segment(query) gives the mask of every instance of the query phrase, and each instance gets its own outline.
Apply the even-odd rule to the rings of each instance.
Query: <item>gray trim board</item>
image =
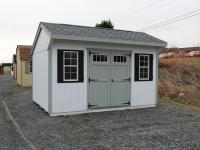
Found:
[[[51,45],[53,41],[52,39],[49,44],[48,51],[47,49],[48,55],[48,111],[49,115],[52,114],[52,50]]]

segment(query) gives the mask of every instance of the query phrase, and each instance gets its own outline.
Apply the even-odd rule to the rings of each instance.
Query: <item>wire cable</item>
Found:
[[[139,30],[142,31],[146,31],[150,30],[164,26],[168,25],[169,24],[170,24],[183,20],[190,18],[195,16],[200,15],[200,13],[194,13],[200,11],[200,9],[197,9],[197,10],[190,12],[184,14],[171,19],[168,19],[159,23],[157,23],[153,25],[145,27]]]
[[[147,9],[151,8],[151,7],[156,5],[164,1],[165,0],[158,0],[140,9],[133,12],[128,15],[121,17],[118,18],[118,22],[119,21],[126,19],[127,19],[127,17],[135,15],[146,10]]]

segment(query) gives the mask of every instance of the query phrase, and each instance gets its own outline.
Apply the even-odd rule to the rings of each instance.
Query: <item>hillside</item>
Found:
[[[200,58],[172,58],[168,59],[160,59],[159,66],[159,98],[163,100],[167,100],[165,99],[171,100],[182,103],[196,106],[200,106]]]

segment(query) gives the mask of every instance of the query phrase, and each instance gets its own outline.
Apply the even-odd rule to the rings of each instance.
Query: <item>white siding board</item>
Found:
[[[57,113],[75,111],[83,111],[87,110],[87,60],[86,49],[85,49],[82,47],[78,47],[71,45],[58,45],[60,46],[55,46],[55,48],[52,48],[53,52],[52,50],[52,113]],[[80,50],[84,50],[84,82],[80,83],[57,83],[57,49],[61,49]]]
[[[37,103],[43,108],[47,111],[48,111],[48,51],[44,51],[44,52],[36,54],[33,57],[33,100]]]
[[[38,38],[33,54],[32,58],[33,72],[33,100],[48,112],[48,87],[48,77],[49,79],[48,70],[48,52],[49,54],[48,49],[50,41],[50,39],[46,33],[46,32],[42,30]]]
[[[138,107],[147,106],[147,107],[152,105],[156,105],[156,98],[157,100],[156,94],[157,90],[156,90],[157,70],[156,60],[157,58],[157,51],[155,50],[146,49],[138,51],[139,50],[134,50],[132,54],[132,77],[133,79],[131,83],[131,106]],[[134,73],[135,75],[134,64],[135,62],[134,57],[135,53],[142,53],[153,54],[153,81],[134,81]]]

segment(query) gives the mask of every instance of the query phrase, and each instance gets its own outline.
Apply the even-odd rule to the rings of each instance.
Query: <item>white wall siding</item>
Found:
[[[34,101],[47,111],[48,111],[48,77],[49,79],[48,70],[48,60],[49,54],[48,47],[50,40],[50,39],[44,31],[41,31],[40,35],[39,36],[38,41],[36,46],[32,57],[33,61],[32,60],[33,70],[33,101]]]
[[[48,51],[44,51],[44,52],[33,55],[33,101],[35,101],[37,103],[47,111],[48,111],[48,76]]]
[[[87,59],[86,50],[84,47],[80,47],[76,45],[66,44],[63,43],[63,44],[58,45],[56,44],[52,52],[52,113],[58,113],[76,111],[83,111],[87,110]],[[78,50],[84,50],[84,82],[80,83],[57,83],[57,49],[61,49]]]
[[[146,107],[156,105],[157,95],[156,83],[157,77],[157,57],[157,52],[156,50],[144,49],[144,50],[137,51],[139,50],[134,50],[132,54],[132,79],[133,79],[131,83],[131,106],[138,107]],[[135,70],[134,69],[135,66],[134,65],[135,62],[134,57],[135,53],[142,53],[153,54],[153,81],[134,81]]]
[[[132,56],[133,54],[132,61],[131,70],[132,74],[131,87],[131,106],[138,107],[154,105],[156,104],[156,53],[157,51],[155,47],[139,46],[128,45],[116,44],[110,44],[90,42],[69,41],[65,40],[55,40],[52,44],[52,114],[59,113],[69,112],[86,111],[87,109],[87,82],[88,76],[87,71],[88,73],[87,64],[87,53],[86,49],[88,48],[109,49],[117,50],[124,51],[122,50],[132,51]],[[80,50],[84,50],[84,83],[57,83],[57,50],[59,49]],[[134,52],[143,53],[154,53],[154,59],[153,66],[154,70],[153,74],[153,81],[142,81],[134,82]]]

